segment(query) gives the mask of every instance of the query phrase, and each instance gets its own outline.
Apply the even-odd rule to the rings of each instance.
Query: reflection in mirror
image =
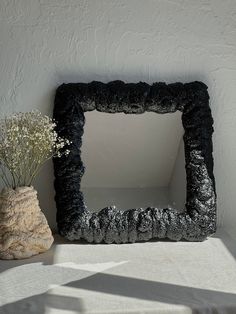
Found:
[[[172,207],[182,211],[186,200],[186,176],[184,166],[184,147],[182,138],[183,134],[183,130],[180,112],[168,114],[156,114],[152,112],[148,112],[138,115],[126,115],[122,113],[111,114],[94,111],[85,113],[86,123],[85,123],[81,156],[86,169],[81,184],[81,190],[83,191],[86,204],[89,210],[93,211],[97,211],[105,207],[114,205],[121,210],[133,208],[159,207],[161,208]]]

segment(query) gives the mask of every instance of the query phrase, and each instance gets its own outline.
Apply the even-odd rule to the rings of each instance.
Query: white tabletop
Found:
[[[179,242],[169,242],[165,241],[116,245],[99,244],[95,245],[68,242],[57,236],[54,244],[50,251],[27,260],[15,261],[0,261],[0,313],[20,314],[35,313],[63,314],[82,313],[104,313],[109,314],[127,313],[188,314],[217,313],[236,314],[236,242],[233,237],[221,229],[216,235],[201,243]]]

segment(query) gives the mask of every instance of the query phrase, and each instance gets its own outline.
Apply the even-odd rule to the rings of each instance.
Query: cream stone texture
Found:
[[[53,236],[46,219],[40,208],[36,190],[32,187],[19,187],[15,189],[3,189],[0,195],[0,259],[17,259],[28,258],[34,255],[47,251],[51,246],[53,242]]]

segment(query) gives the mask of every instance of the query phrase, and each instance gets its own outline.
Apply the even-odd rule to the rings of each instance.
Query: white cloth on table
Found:
[[[153,314],[206,314],[236,314],[236,240],[221,229],[216,235],[201,243],[157,241],[152,242],[117,245],[97,244],[83,244],[65,241],[57,235],[54,244],[50,251],[27,260],[15,261],[0,261],[0,313],[20,313],[53,314],[89,313],[110,314],[132,313]]]

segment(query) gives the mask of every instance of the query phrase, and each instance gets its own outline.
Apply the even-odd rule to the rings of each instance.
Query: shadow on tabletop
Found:
[[[159,302],[172,305],[181,305],[190,309],[191,313],[196,314],[201,314],[204,310],[216,314],[224,312],[224,314],[232,314],[236,313],[236,294],[220,291],[190,287],[186,286],[128,277],[104,273],[100,272],[96,273],[77,269],[60,267],[60,265],[54,265],[54,257],[56,246],[55,244],[50,250],[44,253],[25,260],[0,261],[0,271],[3,272],[19,266],[35,263],[41,263],[47,267],[45,273],[50,275],[50,283],[62,288],[72,288],[78,290],[77,294],[80,295],[80,291],[97,292],[110,295],[129,298],[146,301]],[[14,302],[8,303],[0,307],[0,314],[10,314],[15,313],[16,309],[18,314],[44,314],[48,313],[48,309],[73,311],[75,313],[87,313],[85,301],[80,297],[57,294],[57,292],[52,294],[49,288],[46,292],[28,297]],[[232,255],[236,259],[236,251],[233,239],[222,230],[218,230],[213,237],[221,240]],[[57,244],[73,244],[77,243],[82,244],[81,242],[69,242],[56,234],[55,239]],[[64,276],[63,280],[56,280],[60,272],[64,272]],[[40,271],[38,280],[46,280],[40,277]],[[84,278],[77,279],[79,275]],[[155,308],[150,307],[150,312]],[[24,284],[21,288],[24,289]],[[32,290],[33,284],[37,282],[32,283]],[[70,279],[75,278],[75,280]]]
[[[102,273],[92,274],[84,279],[73,281],[61,286],[108,294],[123,297],[134,298],[134,299],[160,302],[172,305],[182,305],[187,307],[191,310],[193,314],[199,314],[209,309],[210,313],[216,313],[232,314],[236,312],[236,294],[210,290],[157,282],[146,280]],[[75,313],[87,313],[82,299],[68,296],[56,295],[51,295],[47,293],[36,295],[19,301],[4,305],[0,309],[0,314],[12,314],[17,309],[18,314],[28,313],[42,314],[47,313],[47,308],[52,308],[56,309],[73,311]],[[151,306],[150,311],[155,310]]]

